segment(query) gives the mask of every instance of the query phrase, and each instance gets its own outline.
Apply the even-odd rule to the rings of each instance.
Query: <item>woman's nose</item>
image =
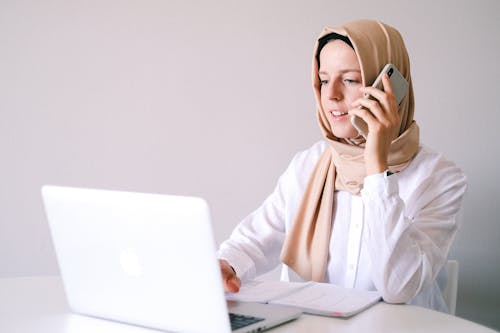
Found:
[[[342,91],[340,83],[334,80],[331,80],[328,86],[327,93],[328,100],[329,99],[334,100],[338,100],[342,99]]]

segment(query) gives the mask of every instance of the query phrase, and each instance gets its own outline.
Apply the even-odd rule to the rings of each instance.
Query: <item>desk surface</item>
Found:
[[[8,278],[0,279],[0,332],[19,333],[45,332],[60,333],[106,332],[111,333],[152,333],[158,331],[77,315],[70,313],[65,299],[60,277],[52,276],[50,277],[36,277]],[[495,331],[475,323],[453,316],[414,306],[379,303],[373,307],[349,319],[330,318],[317,316],[305,315],[294,321],[271,330],[274,333],[333,332],[385,332],[447,332],[490,333]]]

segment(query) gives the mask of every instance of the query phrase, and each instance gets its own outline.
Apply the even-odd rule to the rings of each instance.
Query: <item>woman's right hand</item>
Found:
[[[365,163],[367,175],[369,175],[381,173],[388,169],[388,159],[391,143],[398,135],[401,124],[401,118],[388,74],[384,74],[382,79],[384,90],[380,90],[374,87],[364,87],[360,89],[362,93],[367,94],[373,97],[372,99],[361,97],[352,104],[354,108],[348,112],[362,118],[368,125],[369,129],[364,152]]]
[[[219,263],[220,265],[223,282],[224,290],[225,292],[236,293],[239,291],[241,284],[241,280],[237,277],[236,273],[226,260],[220,260],[219,258]]]

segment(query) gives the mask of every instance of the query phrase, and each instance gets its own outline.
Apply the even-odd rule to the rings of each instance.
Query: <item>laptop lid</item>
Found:
[[[51,186],[43,186],[42,195],[69,306],[74,312],[169,331],[211,332],[224,333],[231,331],[219,268],[215,255],[215,247],[208,205],[202,198]],[[285,311],[270,322],[262,321],[239,331],[270,327],[299,316]]]

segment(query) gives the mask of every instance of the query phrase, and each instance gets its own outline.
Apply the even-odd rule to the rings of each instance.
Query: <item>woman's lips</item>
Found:
[[[330,113],[334,121],[335,120],[341,120],[345,119],[348,115],[348,113],[346,112],[335,110],[331,110]]]

